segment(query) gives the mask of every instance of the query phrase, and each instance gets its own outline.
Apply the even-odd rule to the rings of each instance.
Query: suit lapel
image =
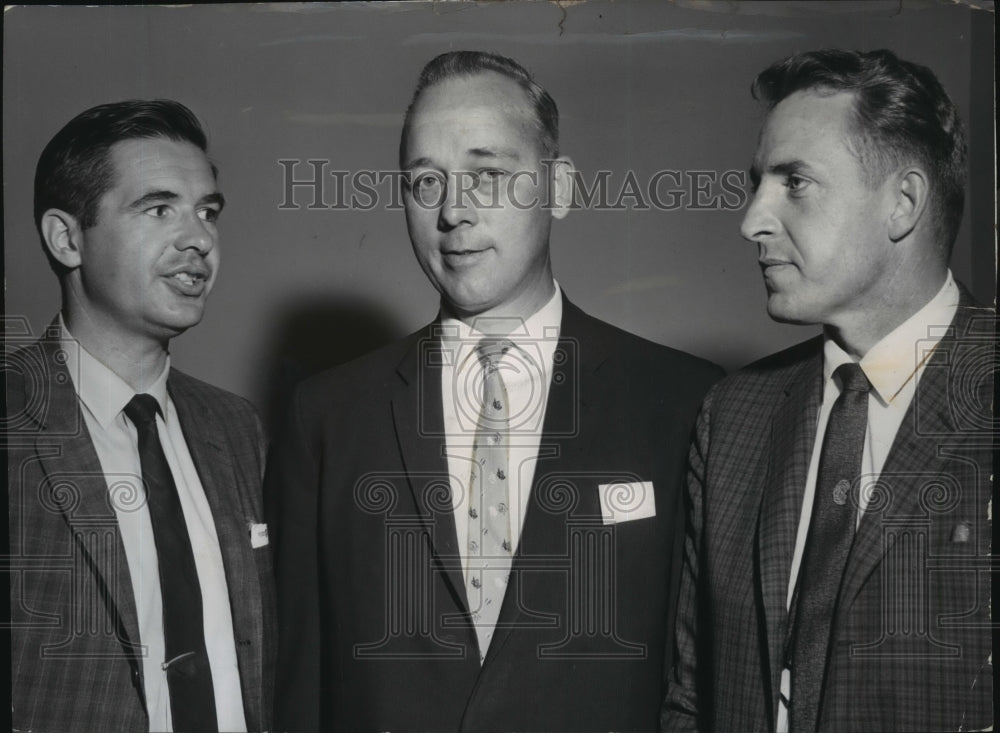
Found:
[[[815,439],[817,422],[822,393],[822,353],[818,348],[816,354],[798,367],[790,374],[781,404],[777,407],[771,427],[770,457],[765,481],[758,527],[757,548],[757,574],[764,609],[772,698],[776,705],[779,679],[783,663],[787,618],[786,602],[793,555],[810,459]]]
[[[941,460],[939,453],[940,435],[959,435],[953,421],[950,407],[949,372],[961,358],[955,351],[956,342],[966,327],[969,314],[960,306],[949,330],[936,347],[920,379],[916,393],[906,412],[881,472],[868,509],[863,515],[849,555],[838,613],[846,612],[868,578],[885,556],[884,532],[886,519],[916,517],[928,513],[920,504],[926,499],[918,486],[929,475],[936,473]]]
[[[260,720],[259,700],[261,685],[262,651],[261,644],[240,641],[263,639],[263,613],[260,603],[259,579],[249,536],[249,525],[257,519],[245,494],[248,489],[237,480],[232,458],[233,452],[227,441],[226,434],[237,427],[224,425],[205,402],[192,393],[184,375],[172,370],[168,382],[168,388],[179,418],[186,445],[197,471],[212,514],[223,562],[227,582],[237,655],[245,705],[249,706],[247,723],[253,725],[251,710],[255,712],[256,720]]]
[[[390,397],[394,427],[408,484],[420,518],[428,529],[434,555],[440,563],[442,573],[457,606],[467,615],[469,611],[452,508],[452,501],[447,460],[441,389],[441,341],[436,322],[419,334],[397,368],[400,381]]]
[[[78,397],[62,359],[57,359],[55,342],[39,342],[47,364],[57,364],[48,383],[50,399],[49,406],[35,442],[35,449],[46,475],[45,484],[39,487],[37,499],[46,507],[56,507],[73,533],[75,542],[82,552],[85,567],[93,573],[109,599],[115,632],[135,670],[143,674],[137,658],[141,654],[140,639],[134,593],[123,542],[102,468],[80,409]],[[112,534],[113,551],[105,550],[108,531]],[[96,529],[102,536],[99,542],[88,541]]]

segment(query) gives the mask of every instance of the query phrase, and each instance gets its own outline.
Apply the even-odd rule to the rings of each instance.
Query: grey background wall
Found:
[[[578,3],[434,3],[87,8],[16,7],[4,15],[4,210],[6,315],[23,317],[38,334],[58,309],[59,291],[38,244],[31,217],[31,182],[36,158],[49,138],[75,114],[94,104],[131,97],[170,97],[188,104],[204,122],[229,204],[221,220],[223,267],[204,322],[172,345],[174,365],[252,399],[267,413],[274,406],[274,387],[300,372],[344,360],[417,328],[435,315],[438,302],[411,255],[402,212],[391,207],[389,182],[377,187],[383,197],[369,210],[322,208],[339,202],[335,171],[395,170],[400,124],[420,67],[437,53],[455,49],[485,49],[512,56],[534,71],[561,107],[563,148],[591,186],[600,171],[608,171],[609,204],[616,200],[632,174],[642,188],[662,169],[680,174],[660,180],[659,196],[675,210],[638,210],[636,197],[625,197],[619,210],[580,209],[553,227],[553,261],[560,284],[584,309],[652,340],[701,354],[731,369],[813,334],[814,330],[769,322],[754,247],[738,237],[744,194],[722,189],[722,175],[748,167],[763,114],[748,91],[754,73],[791,52],[830,46],[864,49],[886,47],[934,69],[971,127],[971,194],[952,269],[982,300],[992,302],[994,286],[993,14],[986,10],[946,3],[671,3],[592,0]],[[299,180],[312,176],[309,160],[326,160],[320,207],[306,186],[287,192],[284,160],[302,160],[293,173]]]

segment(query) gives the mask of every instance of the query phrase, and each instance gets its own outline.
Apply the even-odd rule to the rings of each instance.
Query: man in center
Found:
[[[572,164],[558,153],[558,113],[555,103],[521,66],[509,59],[481,52],[453,52],[435,58],[423,70],[404,122],[400,151],[407,224],[416,259],[442,298],[437,320],[401,341],[311,379],[298,388],[268,471],[266,489],[276,540],[280,629],[277,719],[278,729],[379,731],[652,730],[657,727],[675,605],[682,530],[681,489],[690,430],[702,396],[722,371],[705,361],[641,339],[584,314],[568,300],[552,276],[549,227],[572,208]]]

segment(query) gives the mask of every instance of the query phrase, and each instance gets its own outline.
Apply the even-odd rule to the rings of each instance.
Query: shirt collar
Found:
[[[86,407],[104,429],[108,428],[136,393],[122,378],[78,344],[66,326],[61,314],[58,318],[61,340],[75,342],[77,348],[66,348],[67,360],[66,365],[74,382],[77,394]],[[164,420],[167,415],[167,379],[170,367],[169,355],[163,370],[157,378],[145,391],[157,400]]]
[[[940,340],[945,329],[953,319],[959,302],[959,290],[949,269],[944,283],[936,295],[924,306],[873,346],[859,362],[872,387],[883,403],[888,404],[912,378],[918,375],[930,354]],[[826,338],[824,344],[824,383],[830,379],[837,367],[854,360],[830,338]]]

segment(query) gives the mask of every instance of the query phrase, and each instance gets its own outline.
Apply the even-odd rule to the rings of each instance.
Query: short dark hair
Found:
[[[551,159],[559,155],[559,115],[556,103],[547,91],[539,85],[525,68],[510,58],[482,51],[454,51],[439,55],[426,64],[421,73],[405,116],[400,145],[400,166],[405,165],[407,136],[411,125],[413,111],[420,96],[425,89],[435,84],[454,77],[471,76],[486,72],[496,72],[514,81],[524,90],[535,113],[540,145],[544,154]]]
[[[931,70],[924,66],[899,59],[893,52],[884,49],[867,52],[827,49],[793,55],[773,65],[759,74],[753,82],[752,91],[755,98],[764,100],[771,108],[796,91],[849,92],[854,95],[854,134],[851,146],[866,172],[866,181],[870,187],[881,183],[893,168],[912,162],[921,163],[929,176],[931,211],[935,219],[938,242],[949,256],[961,223],[965,191],[967,144],[963,125],[956,108]]]
[[[114,170],[108,153],[113,145],[124,140],[161,137],[180,142],[189,142],[207,153],[207,138],[197,117],[185,106],[173,100],[157,99],[153,100],[129,100],[99,105],[82,112],[65,125],[46,145],[36,167],[34,183],[34,220],[40,235],[42,214],[53,208],[62,210],[76,218],[81,228],[86,229],[96,225],[99,200],[113,185]],[[49,252],[42,242],[54,272],[62,276],[66,269]],[[218,172],[213,164],[213,175]]]

